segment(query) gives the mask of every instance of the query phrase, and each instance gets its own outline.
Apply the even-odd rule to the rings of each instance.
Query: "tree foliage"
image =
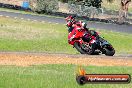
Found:
[[[36,6],[34,10],[37,12],[44,13],[49,12],[53,12],[58,10],[59,8],[58,4],[58,0],[36,0],[35,3],[36,1]]]
[[[92,6],[98,8],[102,7],[101,6],[102,0],[68,0],[68,2],[77,2],[81,4],[85,4],[84,5],[89,7]],[[65,1],[66,0],[64,0],[64,1]]]
[[[102,0],[84,0],[85,2],[86,3],[90,6],[97,7],[95,8],[100,8],[101,6]]]
[[[100,9],[101,7],[102,0],[75,0],[77,1],[73,1],[69,2],[70,13],[77,14],[79,16],[85,16],[94,18],[94,16],[99,14],[103,11]]]

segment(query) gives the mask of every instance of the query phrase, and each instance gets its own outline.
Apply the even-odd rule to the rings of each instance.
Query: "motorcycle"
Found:
[[[74,25],[74,29],[70,34],[69,32],[68,39],[68,43],[72,45],[74,45],[72,46],[78,50],[76,51],[78,51],[82,54],[87,54],[91,55],[95,54],[99,54],[101,53],[106,55],[107,56],[113,56],[115,54],[115,50],[111,44],[103,38],[99,36],[99,32],[98,34],[97,32],[93,30],[89,30],[89,32],[85,30],[81,30],[81,28],[80,27],[76,25],[75,27]],[[74,34],[74,38],[71,40],[70,40],[73,36]],[[79,28],[80,30],[78,30]]]

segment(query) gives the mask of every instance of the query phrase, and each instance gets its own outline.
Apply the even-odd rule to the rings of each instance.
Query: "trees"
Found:
[[[121,0],[121,4],[120,2],[121,6],[119,13],[119,19],[118,20],[121,25],[125,20],[127,17],[128,10],[129,4],[131,0]]]
[[[127,16],[129,5],[131,1],[132,0],[118,0],[120,2],[118,2],[120,6],[119,13],[118,22],[121,24],[124,22],[127,17]],[[85,5],[89,7],[92,6],[92,7],[96,7],[96,9],[101,7],[102,0],[75,0],[77,2],[82,2],[80,1],[85,2]],[[115,0],[107,0],[107,2],[112,3],[114,3],[114,1],[117,1]],[[92,12],[95,12],[95,10],[92,10]],[[94,17],[94,13],[93,16],[90,17]],[[85,11],[85,10],[84,9],[84,11]],[[87,10],[87,12],[88,12],[88,11]],[[90,12],[90,11],[89,10],[89,12]],[[73,1],[74,1],[74,0],[73,0]]]
[[[70,3],[69,4],[70,12],[78,15],[79,16],[83,16],[90,17],[94,18],[95,15],[97,15],[101,12],[99,8],[101,8],[101,6],[102,0],[74,0]]]
[[[120,0],[119,5],[120,3],[119,15],[118,22],[121,24],[124,22],[127,17],[128,10],[129,4],[131,1],[132,0]],[[115,0],[106,0],[111,3]]]
[[[58,4],[58,0],[30,0],[31,8],[35,11],[39,13],[44,13],[57,11],[59,8]]]
[[[102,0],[74,0],[78,2],[80,1],[85,2],[89,7],[92,6],[98,8],[102,7],[101,6],[101,4]]]
[[[33,10],[41,13],[52,12],[57,11],[59,9],[58,2],[59,1],[66,2],[64,3],[71,2],[75,2],[70,4],[73,4],[71,5],[72,7],[71,12],[72,12],[79,15],[79,16],[83,16],[81,15],[94,18],[94,16],[99,14],[99,12],[100,14],[102,10],[101,9],[100,10],[101,6],[103,0],[29,0],[34,3],[31,3],[31,6]],[[119,14],[118,21],[119,23],[123,23],[127,17],[128,9],[129,7],[129,3],[132,1],[130,0],[120,0],[116,1],[120,3],[117,3],[120,5]],[[107,0],[107,2],[111,3],[115,3],[113,2],[117,0],[115,0]]]

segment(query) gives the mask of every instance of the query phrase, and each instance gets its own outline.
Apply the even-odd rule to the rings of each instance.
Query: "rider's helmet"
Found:
[[[86,22],[80,21],[75,24],[83,28],[86,28],[87,24]]]
[[[76,25],[82,27],[82,21],[78,21],[77,23],[76,21]]]
[[[75,17],[76,16],[69,16],[65,18],[65,19],[67,23],[67,27],[73,27],[76,22]]]
[[[69,21],[74,22],[75,20],[75,16],[71,16],[71,15],[67,17],[64,19],[68,22]]]

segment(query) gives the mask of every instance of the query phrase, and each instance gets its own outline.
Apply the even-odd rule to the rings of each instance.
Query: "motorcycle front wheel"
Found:
[[[87,50],[83,49],[81,45],[77,42],[76,43],[75,41],[74,46],[77,50],[78,51],[82,54],[84,54],[93,55],[91,54],[95,51],[94,50],[93,46],[89,47],[89,49]]]
[[[108,56],[113,56],[115,53],[115,51],[113,47],[110,48],[106,47],[104,48],[105,52],[105,55]]]
[[[77,50],[79,52],[82,54],[87,54],[81,47],[79,43],[77,41],[76,43],[75,41],[74,46]]]

